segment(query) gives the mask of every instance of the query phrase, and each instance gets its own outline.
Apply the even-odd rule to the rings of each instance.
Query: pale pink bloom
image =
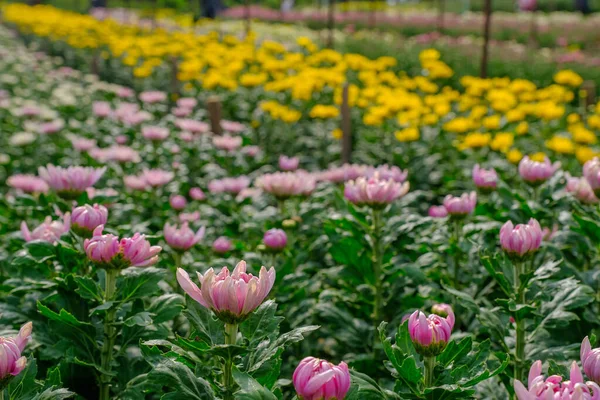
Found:
[[[322,171],[318,176],[318,181],[326,181],[334,183],[347,182],[345,181],[355,180],[360,177],[366,176],[372,167],[364,165],[352,164],[345,164],[340,167],[332,167],[325,171]]]
[[[75,149],[79,151],[88,151],[96,147],[96,140],[92,139],[88,139],[86,138],[73,135],[72,134],[69,138],[74,149]]]
[[[102,189],[88,188],[86,190],[88,197],[90,200],[98,196],[107,197],[114,197],[119,195],[119,193],[114,189],[110,188]]]
[[[66,168],[59,167],[49,164],[45,167],[39,167],[38,172],[40,177],[55,191],[60,195],[65,195],[69,197],[77,196],[88,188],[93,186],[102,176],[106,170],[106,166],[98,169],[89,167],[73,166]]]
[[[125,125],[132,126],[138,125],[146,121],[148,121],[152,119],[152,115],[149,113],[145,111],[140,111],[133,113],[124,115],[121,119],[121,120]]]
[[[343,400],[350,388],[351,380],[347,364],[343,361],[337,366],[327,361],[312,357],[307,357],[302,360],[294,372],[293,377],[293,381],[294,387],[300,399],[305,400]]]
[[[451,195],[447,195],[442,203],[450,215],[463,216],[472,213],[476,205],[477,200],[477,196],[475,192],[468,193],[463,193],[460,197],[456,197]]]
[[[177,107],[172,109],[172,114],[176,117],[180,118],[184,118],[192,114],[193,110],[189,108],[181,107]]]
[[[519,224],[515,227],[511,221],[507,221],[501,228],[499,237],[502,248],[508,253],[523,256],[527,254],[535,252],[540,246],[542,242],[543,236],[542,230],[537,220],[531,218],[527,224]]]
[[[169,197],[169,202],[171,206],[174,210],[181,210],[185,208],[187,204],[187,201],[185,197],[181,195],[173,195]]]
[[[394,180],[395,182],[402,183],[407,179],[408,174],[408,170],[402,170],[396,166],[390,166],[385,164],[375,168],[371,167],[361,167],[357,165],[359,173],[361,169],[365,169],[364,170],[365,177],[370,178],[378,174],[379,180]],[[348,173],[346,171],[346,176]]]
[[[128,141],[128,137],[125,135],[117,135],[115,139],[116,143],[120,145],[124,145]]]
[[[180,222],[194,222],[199,220],[200,219],[200,215],[199,211],[193,211],[195,212],[187,213],[180,213],[178,217]]]
[[[444,318],[454,314],[452,308],[449,304],[443,303],[437,303],[439,304],[434,304],[431,309],[432,313],[440,316]]]
[[[238,136],[234,137],[226,134],[218,136],[214,136],[212,140],[214,146],[219,149],[225,150],[231,152],[239,148],[242,144],[242,138]]]
[[[146,180],[142,177],[130,175],[128,176],[124,176],[123,178],[125,186],[130,189],[135,190],[140,190],[138,191],[146,190],[148,187]]]
[[[44,134],[53,134],[58,132],[64,128],[64,121],[60,119],[59,119],[44,123],[42,123],[39,127],[39,133]]]
[[[184,131],[187,131],[193,133],[207,133],[210,131],[210,127],[207,123],[190,119],[179,119],[175,121],[175,126]]]
[[[156,187],[163,186],[170,182],[174,177],[174,173],[172,172],[159,169],[144,169],[142,172],[142,176],[143,178],[149,186]]]
[[[163,230],[165,240],[172,249],[179,251],[186,251],[201,241],[205,233],[205,226],[202,227],[196,232],[189,228],[188,222],[184,222],[180,227],[166,223]]]
[[[93,206],[86,204],[87,205],[80,206],[73,209],[71,217],[71,226],[74,231],[86,234],[91,233],[100,225],[105,225],[108,217],[108,212],[107,208],[101,205],[95,204]]]
[[[23,116],[27,117],[31,117],[39,115],[41,111],[38,107],[34,106],[24,106],[17,110],[17,114]]]
[[[275,270],[272,266],[268,272],[265,266],[261,267],[258,277],[246,272],[246,261],[240,261],[231,274],[226,266],[217,275],[211,267],[205,274],[196,273],[200,282],[200,288],[191,280],[187,272],[180,268],[177,271],[177,280],[184,291],[193,299],[203,306],[213,311],[219,318],[228,323],[234,323],[242,321],[260,305],[268,295],[272,288],[275,281]]]
[[[583,175],[589,184],[591,188],[596,194],[596,196],[600,195],[600,159],[597,157],[592,158],[594,159],[588,161],[584,164],[583,171]]]
[[[472,176],[473,181],[478,188],[485,189],[495,189],[497,186],[498,177],[496,172],[493,168],[489,170],[486,170],[480,167],[478,163],[473,167]]]
[[[447,209],[442,205],[443,206],[431,206],[428,211],[428,215],[433,218],[442,218],[447,217],[448,213]]]
[[[181,148],[177,145],[174,145],[169,148],[171,149],[169,149],[172,154],[179,154],[181,152]],[[176,166],[174,164],[174,168],[178,168],[179,167],[179,163],[177,163]],[[175,163],[176,162],[172,163],[175,164]]]
[[[143,102],[149,104],[161,102],[165,101],[167,99],[167,95],[165,92],[157,91],[145,91],[139,94],[139,99]]]
[[[179,135],[180,139],[188,143],[193,141],[194,137],[192,133],[188,131],[181,131]]]
[[[36,176],[28,174],[17,174],[9,177],[6,181],[7,185],[27,193],[46,193],[49,189],[48,184],[42,179]]]
[[[201,201],[206,199],[206,196],[202,189],[198,187],[194,187],[189,190],[189,196],[194,200]]]
[[[365,205],[373,207],[382,207],[393,202],[402,197],[409,191],[409,183],[405,182],[402,184],[391,179],[387,180],[380,179],[378,173],[370,178],[360,177],[356,180],[347,182],[344,189],[344,197],[353,204],[361,205]]]
[[[186,97],[184,98],[179,98],[176,103],[178,107],[186,108],[191,109],[197,106],[198,101],[194,98]]]
[[[279,168],[284,171],[294,171],[298,169],[299,163],[299,158],[297,157],[288,157],[284,155],[280,155],[278,162]]]
[[[137,163],[141,161],[141,158],[138,152],[130,147],[126,146],[118,145],[114,145],[107,148],[94,148],[87,152],[92,158],[99,162],[104,163],[110,161],[115,161],[120,163],[131,162]]]
[[[233,244],[232,243],[227,237],[223,236],[222,236],[218,238],[213,242],[212,247],[215,252],[223,254],[229,251],[233,248]]]
[[[236,201],[241,202],[249,198],[253,200],[256,200],[260,198],[263,192],[260,189],[256,188],[245,188],[238,193],[236,197]]]
[[[31,338],[32,328],[32,323],[28,322],[20,328],[18,335],[10,338],[0,337],[0,354],[3,354],[0,358],[0,379],[4,381],[10,377],[19,375],[26,366],[27,358],[22,356],[22,352]]]
[[[233,121],[223,120],[222,119],[221,124],[222,129],[228,132],[233,133],[240,133],[246,130],[247,129],[245,125],[241,123]]]
[[[25,241],[28,242],[36,240],[41,240],[53,244],[57,242],[63,234],[67,233],[70,229],[70,213],[66,212],[62,218],[62,221],[58,220],[53,221],[51,217],[47,216],[42,224],[38,226],[32,231],[30,231],[25,221],[22,221],[20,228],[21,228],[21,232]]]
[[[112,234],[103,234],[104,225],[100,225],[94,229],[92,239],[84,239],[84,250],[88,258],[95,263],[103,267],[122,267],[119,265],[111,265],[121,261],[117,259],[121,251],[119,238]]]
[[[586,336],[582,342],[580,350],[580,357],[582,366],[585,373],[590,379],[597,383],[600,382],[600,348],[596,348],[592,349],[590,342],[588,337]]]
[[[529,156],[525,156],[519,163],[518,170],[521,177],[527,182],[533,184],[538,184],[544,182],[554,175],[554,174],[560,167],[560,162],[551,163],[549,159],[546,156],[543,162],[538,162],[530,159]]]
[[[278,198],[286,198],[294,196],[309,196],[315,189],[316,185],[316,181],[313,175],[301,170],[293,172],[277,172],[260,176],[256,181],[255,186],[261,189],[265,192],[269,193]]]
[[[139,267],[144,267],[152,265],[158,262],[158,253],[163,249],[159,246],[153,246],[145,239],[145,235],[136,232],[132,238],[123,238],[120,242],[120,247],[123,258],[128,264],[128,266]]]
[[[92,111],[94,115],[101,118],[105,118],[111,115],[112,110],[111,107],[110,103],[105,101],[95,101],[92,105]]]
[[[135,94],[134,90],[131,89],[126,87],[119,87],[116,92],[116,95],[121,98],[130,98],[134,96]]]
[[[253,158],[258,156],[261,150],[259,146],[253,145],[250,145],[242,147],[241,152],[246,155]]]
[[[600,386],[593,382],[584,382],[582,374],[575,361],[571,364],[569,380],[563,380],[562,376],[554,375],[546,378],[541,374],[542,370],[542,363],[539,359],[531,366],[528,377],[528,389],[518,380],[513,381],[516,396],[518,400],[600,400]]]
[[[418,353],[424,356],[435,356],[441,353],[446,346],[450,338],[455,321],[453,310],[449,307],[445,309],[447,316],[445,317],[435,314],[430,314],[427,318],[425,314],[418,310],[411,315],[408,322],[408,328],[411,339]]]
[[[221,193],[225,193],[238,194],[242,190],[248,187],[250,181],[248,177],[244,176],[237,177],[231,177],[220,179],[214,179],[208,183],[208,188],[210,192],[214,194]]]
[[[543,240],[546,241],[551,241],[556,235],[558,233],[559,227],[557,224],[554,224],[551,229],[547,227],[542,228],[542,232]]]
[[[142,126],[142,134],[145,139],[156,141],[163,141],[169,136],[169,132],[168,128],[157,126]]]

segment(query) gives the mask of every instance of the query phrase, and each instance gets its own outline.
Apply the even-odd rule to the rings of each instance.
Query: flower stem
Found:
[[[373,320],[375,329],[374,340],[374,351],[377,341],[377,329],[382,320],[383,292],[382,259],[383,258],[382,249],[381,232],[382,228],[381,221],[381,210],[373,208],[372,213],[373,224],[372,229],[371,236],[373,247],[372,260],[374,279],[374,303]]]
[[[110,400],[111,364],[113,356],[113,351],[116,334],[114,324],[116,309],[112,306],[106,313],[104,321],[104,336],[103,345],[101,351],[101,364],[102,372],[100,376],[100,400]],[[105,284],[104,303],[112,301],[116,290],[116,279],[119,273],[118,269],[106,269]]]
[[[223,383],[225,391],[224,396],[224,400],[233,400],[233,381],[232,372],[233,360],[231,356],[227,357],[224,367],[223,378]],[[235,345],[237,340],[238,326],[237,324],[230,324],[226,323],[225,326],[225,345]]]
[[[431,356],[429,357],[424,357],[425,375],[425,387],[428,388],[432,386],[434,378],[434,370],[436,362],[436,360],[435,356]]]
[[[516,333],[515,346],[515,366],[514,379],[521,381],[523,378],[523,369],[525,346],[525,321],[516,315],[514,316],[516,324],[515,329]],[[521,305],[525,304],[525,292],[524,288],[521,288],[520,277],[522,273],[523,264],[519,261],[514,261],[514,288],[517,305]]]

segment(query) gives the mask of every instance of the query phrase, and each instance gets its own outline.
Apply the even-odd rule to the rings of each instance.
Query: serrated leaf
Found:
[[[149,379],[158,382],[171,390],[161,399],[196,400],[211,400],[215,399],[215,395],[209,383],[202,378],[195,376],[193,371],[183,364],[179,362],[168,359],[163,359],[155,365],[153,370],[147,374]]]
[[[74,276],[74,280],[78,287],[75,291],[82,297],[88,299],[92,299],[101,302],[103,294],[102,290],[98,284],[92,279],[87,277],[79,276]]]
[[[240,371],[234,367],[232,372],[235,381],[241,388],[233,394],[236,400],[277,400],[277,397],[269,390],[261,385],[249,375]]]

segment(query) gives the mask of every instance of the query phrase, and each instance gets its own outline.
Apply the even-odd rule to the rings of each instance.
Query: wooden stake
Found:
[[[343,88],[342,96],[341,113],[342,146],[341,157],[343,163],[351,163],[352,154],[353,140],[351,124],[351,119],[349,101],[349,85],[350,84],[346,83]]]
[[[212,96],[207,99],[206,107],[207,106],[211,128],[212,132],[217,135],[222,135],[221,119],[221,115],[222,111],[220,99],[216,96]]]
[[[594,81],[588,80],[589,81],[584,81],[580,90],[585,91],[584,103],[586,111],[588,108],[596,103],[596,86]]]
[[[333,48],[334,46],[334,39],[335,17],[335,0],[329,0],[328,21],[328,36],[327,47],[329,48]]]
[[[247,38],[250,33],[251,29],[251,17],[250,0],[245,0],[245,15],[246,25],[245,29]]]
[[[484,23],[484,33],[483,31],[484,38],[484,42],[482,52],[481,64],[480,75],[481,78],[487,78],[488,70],[487,72],[488,62],[489,45],[490,35],[490,31],[492,8],[492,0],[485,0],[484,7],[485,18]]]

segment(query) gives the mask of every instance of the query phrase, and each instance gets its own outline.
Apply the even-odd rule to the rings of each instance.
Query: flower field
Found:
[[[419,49],[415,69],[398,57],[369,58],[361,54],[321,48],[317,35],[277,36],[268,30],[249,34],[174,25],[157,27],[145,21],[76,14],[49,6],[3,5],[0,46],[0,171],[3,181],[0,200],[0,399],[296,399],[300,400],[455,399],[600,399],[600,349],[596,337],[600,324],[600,201],[600,105],[595,103],[593,85],[568,68],[536,82],[511,76],[482,79],[451,69],[438,49]]]

